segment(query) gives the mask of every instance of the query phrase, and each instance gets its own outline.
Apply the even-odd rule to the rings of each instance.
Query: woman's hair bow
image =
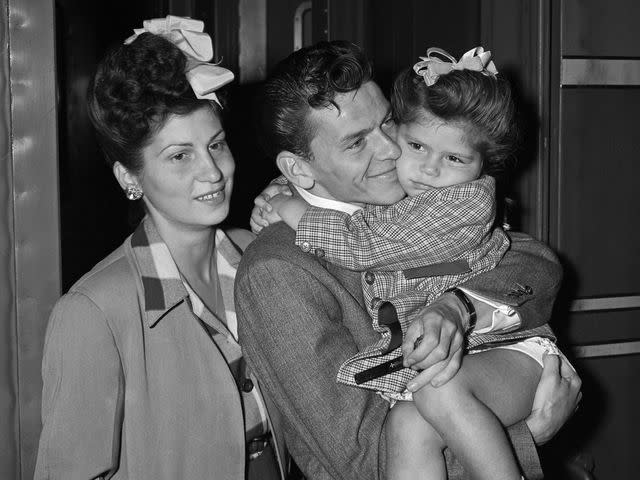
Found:
[[[413,66],[415,73],[423,78],[427,86],[433,85],[441,75],[449,74],[452,70],[466,70],[477,71],[487,75],[496,75],[498,72],[491,58],[491,51],[484,51],[483,47],[479,46],[466,52],[458,61],[446,51],[442,49],[434,47],[429,48],[425,57],[418,57],[422,60]]]
[[[198,99],[213,100],[220,104],[215,91],[233,80],[235,75],[229,70],[212,63],[208,63],[213,57],[213,50],[212,41],[209,35],[203,32],[204,28],[204,21],[169,15],[167,17],[148,20],[143,21],[143,28],[134,29],[134,34],[125,40],[124,44],[130,44],[141,34],[146,32],[161,36],[171,42],[187,55],[187,62],[185,75]]]

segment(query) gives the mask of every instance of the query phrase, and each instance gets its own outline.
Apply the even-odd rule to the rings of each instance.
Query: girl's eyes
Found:
[[[424,150],[424,146],[421,144],[414,142],[408,142],[409,147],[414,150],[417,151],[422,151]]]
[[[446,159],[454,163],[463,163],[461,159],[458,157],[454,155],[448,155]]]

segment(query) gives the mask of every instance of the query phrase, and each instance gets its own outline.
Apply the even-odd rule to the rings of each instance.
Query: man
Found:
[[[310,245],[294,246],[295,233],[282,223],[267,228],[245,253],[236,278],[236,300],[240,338],[249,362],[261,381],[261,386],[282,415],[287,445],[297,464],[309,479],[372,479],[384,477],[384,421],[389,407],[387,402],[373,392],[337,384],[336,373],[345,360],[377,339],[363,304],[359,275],[323,261],[322,251]],[[371,70],[363,53],[356,46],[342,42],[323,43],[296,52],[284,60],[266,83],[262,109],[262,130],[265,146],[276,159],[279,169],[310,204],[352,212],[364,203],[393,204],[404,196],[395,172],[395,161],[401,152],[394,138],[394,126],[388,101],[371,78]],[[546,247],[527,237],[515,236],[511,250],[496,269],[476,277],[462,286],[479,315],[475,327],[509,339],[504,329],[526,331],[547,322],[561,275],[556,259]],[[424,340],[405,361],[421,372],[415,379],[416,386],[443,384],[456,374],[462,359],[463,337],[470,323],[468,307],[454,294],[445,294],[417,314],[412,327],[424,335]],[[548,359],[529,419],[510,428],[511,440],[528,479],[542,476],[531,433],[539,443],[548,440],[568,417],[576,406],[581,382],[569,366],[559,367],[558,359]],[[448,455],[449,478],[462,478],[459,464]]]

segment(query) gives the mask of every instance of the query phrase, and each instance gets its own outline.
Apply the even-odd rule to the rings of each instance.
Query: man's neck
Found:
[[[357,205],[352,204],[332,199],[329,199],[313,194],[306,190],[294,185],[297,190],[305,201],[306,201],[313,206],[321,208],[332,209],[346,213],[350,215],[363,208]]]

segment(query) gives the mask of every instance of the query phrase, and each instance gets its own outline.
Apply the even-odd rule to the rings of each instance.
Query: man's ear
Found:
[[[300,156],[287,151],[281,151],[276,158],[276,163],[282,174],[286,177],[288,181],[299,187],[307,190],[312,188],[315,183],[313,172],[308,160]]]
[[[133,186],[140,186],[139,183],[138,178],[134,175],[125,167],[119,162],[115,162],[113,166],[113,172],[115,177],[122,189],[126,192],[128,187]]]

